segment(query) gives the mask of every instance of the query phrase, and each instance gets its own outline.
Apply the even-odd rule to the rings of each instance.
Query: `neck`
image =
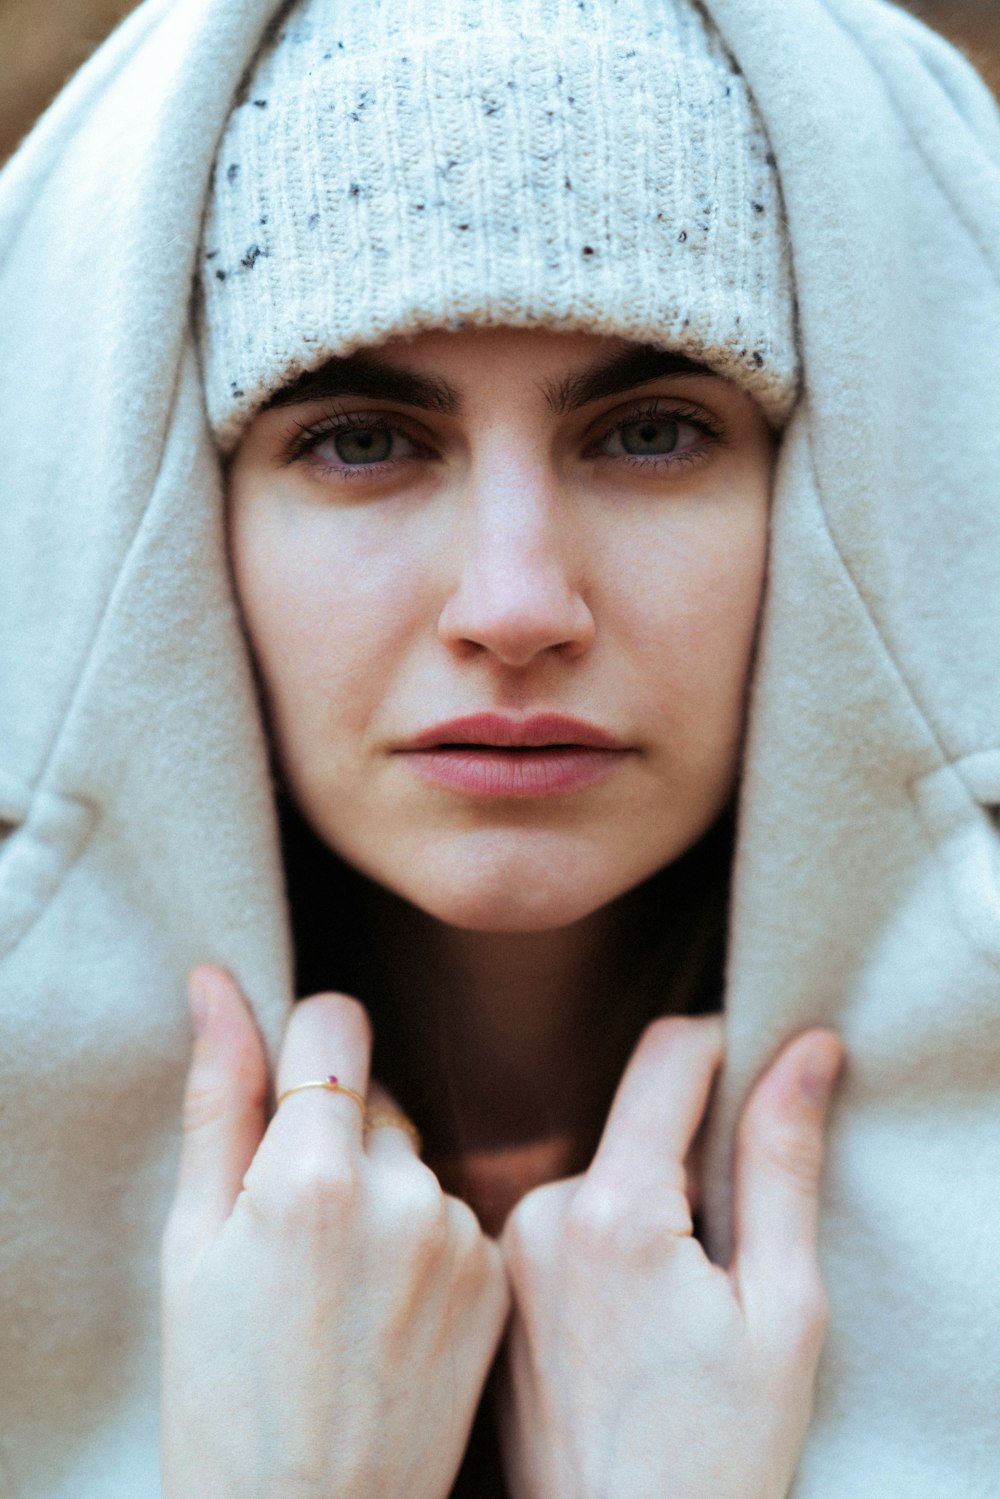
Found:
[[[656,1014],[718,1004],[721,997],[721,951],[731,830],[724,823],[691,853],[635,890],[574,925],[535,934],[474,932],[450,927],[344,868],[290,817],[285,830],[303,993],[332,986],[347,988],[371,1008],[376,1027],[373,1075],[385,1084],[423,1132],[426,1158],[435,1165],[493,1156],[531,1160],[529,1174],[540,1181],[586,1168],[616,1087],[643,1026]]]
[[[446,1151],[522,1142],[581,1125],[585,1102],[581,1095],[581,1063],[592,1064],[601,1026],[614,1031],[614,999],[603,992],[612,935],[604,913],[568,928],[543,933],[503,934],[462,931],[445,926],[381,892],[373,892],[371,917],[380,970],[379,1012],[392,1088],[411,1096],[437,1149]],[[405,1072],[391,1064],[402,1058]]]
[[[670,893],[676,882],[669,872],[572,926],[528,934],[466,931],[445,925],[380,888],[364,886],[363,906],[377,963],[378,1075],[418,1120],[433,1154],[449,1156],[573,1134],[595,1143],[615,1087],[643,1025],[658,1012],[688,1006],[691,988],[678,973],[678,960],[690,950],[690,907],[671,913]]]

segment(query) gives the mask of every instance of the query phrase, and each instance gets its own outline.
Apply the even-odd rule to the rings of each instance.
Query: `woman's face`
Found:
[[[263,684],[276,751],[290,793],[317,834],[355,868],[440,920],[469,930],[536,931],[578,921],[627,891],[687,850],[718,816],[732,793],[740,750],[748,675],[765,569],[773,443],[752,398],[722,379],[619,338],[505,329],[426,333],[340,360],[280,397],[248,427],[228,477],[230,545],[238,597]]]

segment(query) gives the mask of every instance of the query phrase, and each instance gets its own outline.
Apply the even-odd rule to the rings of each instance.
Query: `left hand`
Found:
[[[508,1483],[515,1499],[785,1499],[811,1412],[815,1372],[825,1330],[826,1302],[816,1260],[816,1214],[827,1104],[842,1055],[841,1043],[831,1031],[808,1031],[788,1044],[755,1087],[744,1109],[738,1139],[734,1256],[728,1271],[711,1263],[693,1233],[685,1164],[722,1053],[721,1017],[659,1019],[645,1031],[619,1087],[596,1157],[585,1175],[539,1187],[522,1199],[507,1221],[502,1240],[515,1304],[500,1386],[500,1425]]]

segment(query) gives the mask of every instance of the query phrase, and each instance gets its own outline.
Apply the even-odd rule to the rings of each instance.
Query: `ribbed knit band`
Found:
[[[616,335],[685,351],[747,387],[776,426],[788,416],[797,388],[794,299],[780,190],[766,137],[742,76],[693,0],[301,0],[279,19],[230,118],[218,154],[202,248],[199,328],[209,418],[223,452],[232,449],[247,422],[276,388],[331,357],[402,334],[472,325],[536,326]]]

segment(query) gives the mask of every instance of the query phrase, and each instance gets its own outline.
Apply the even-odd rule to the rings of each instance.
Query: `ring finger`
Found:
[[[280,1101],[259,1152],[262,1166],[272,1151],[292,1152],[299,1162],[316,1152],[321,1159],[339,1148],[358,1152],[362,1146],[364,1118],[363,1102],[367,1089],[371,1047],[371,1030],[366,1011],[355,999],[327,993],[297,1003],[289,1020],[277,1068],[276,1095]]]

